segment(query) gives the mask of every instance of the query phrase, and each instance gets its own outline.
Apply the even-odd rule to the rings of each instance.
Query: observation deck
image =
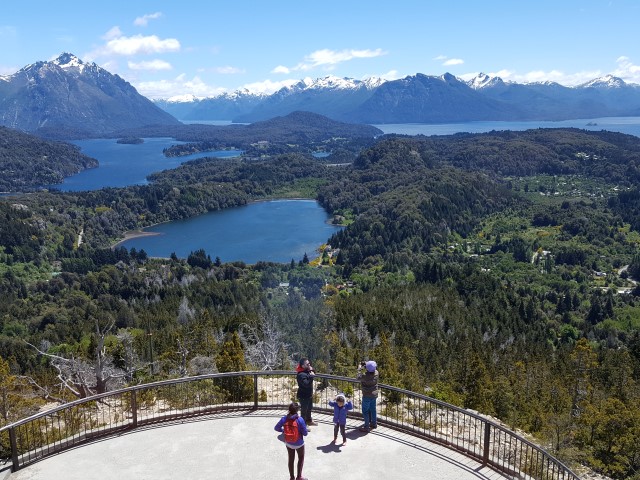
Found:
[[[288,477],[286,448],[274,427],[296,395],[297,385],[294,371],[272,371],[268,372],[233,372],[175,379],[130,387],[71,402],[0,428],[0,457],[6,459],[5,469],[0,472],[0,480],[149,479],[272,479]],[[378,428],[367,434],[357,430],[362,423],[360,385],[354,378],[316,374],[313,417],[317,423],[306,438],[304,476],[313,479],[487,479],[510,478],[555,480],[579,480],[578,476],[551,454],[505,427],[481,415],[420,394],[382,384],[378,385],[377,420]],[[346,446],[333,444],[332,410],[327,404],[340,391],[352,397],[354,409],[348,416]]]
[[[200,480],[226,479],[233,480],[271,480],[288,478],[287,452],[279,434],[272,429],[285,410],[259,410],[249,413],[231,413],[167,423],[142,428],[98,441],[54,455],[9,475],[7,480],[145,480],[179,479]],[[479,480],[508,478],[470,458],[439,445],[381,426],[367,434],[357,431],[362,422],[352,417],[347,424],[347,445],[332,444],[333,432],[332,416],[320,414],[314,419],[319,425],[312,428],[305,440],[304,476],[311,480],[330,479],[341,480],[402,479]]]

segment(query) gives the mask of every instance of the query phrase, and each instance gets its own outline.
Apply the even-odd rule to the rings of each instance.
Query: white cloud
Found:
[[[157,71],[168,70],[172,70],[171,64],[163,60],[156,59],[151,61],[133,62],[129,61],[128,64],[129,69],[134,70]]]
[[[0,65],[0,76],[11,75],[15,73],[19,70],[19,68],[8,66],[6,66]]]
[[[290,73],[290,69],[285,66],[280,65],[280,66],[275,67],[270,73],[281,74],[288,74]]]
[[[137,35],[130,37],[123,36],[109,40],[104,48],[107,53],[121,55],[149,54],[169,52],[175,52],[180,50],[180,44],[178,40],[173,38],[165,39],[161,39],[155,35],[148,36]]]
[[[456,58],[450,58],[444,55],[439,55],[435,57],[434,56],[434,60],[441,62],[443,66],[450,66],[459,65],[464,63],[464,60]]]
[[[355,59],[364,58],[372,58],[388,54],[381,49],[372,50],[368,49],[361,50],[349,49],[338,51],[326,49],[322,49],[313,52],[305,57],[303,61],[293,67],[278,66],[273,69],[271,73],[283,73],[287,74],[293,71],[308,71],[319,67],[328,70],[332,70],[338,64]]]
[[[464,60],[460,59],[448,59],[442,64],[445,66],[447,66],[460,65],[464,63]]]
[[[246,72],[242,69],[236,67],[230,66],[224,66],[222,67],[218,67],[214,69],[215,72],[219,74],[235,74],[244,73]]]
[[[204,82],[197,76],[187,80],[186,75],[182,74],[175,78],[166,80],[137,82],[135,87],[139,93],[150,99],[164,99],[180,95],[191,94],[199,98],[218,96],[226,91],[226,89],[209,85]]]
[[[180,51],[181,46],[179,41],[173,38],[161,39],[155,35],[146,36],[138,35],[128,37],[123,35],[118,27],[114,27],[102,37],[108,42],[103,46],[98,48],[86,54],[87,60],[92,61],[100,57],[110,57],[114,55],[130,56],[138,54],[154,54]]]
[[[281,89],[281,88],[291,86],[299,82],[299,79],[290,79],[277,82],[272,81],[267,79],[261,82],[257,82],[246,84],[241,87],[242,89],[246,89],[251,92],[254,93],[270,94],[275,92]]]
[[[380,49],[372,50],[349,50],[335,51],[327,49],[321,49],[323,50],[318,50],[305,57],[305,64],[311,68],[320,66],[333,65],[358,58],[372,58],[387,54]]]
[[[381,78],[388,81],[395,80],[396,80],[405,76],[401,76],[397,70],[391,70],[387,72],[380,74],[368,74],[361,77],[360,80],[365,80],[369,78]]]
[[[157,19],[161,17],[163,13],[159,12],[155,12],[157,13],[143,15],[142,17],[138,17],[134,20],[133,24],[137,26],[147,26],[149,20]]]
[[[378,75],[379,77],[389,81],[394,80],[400,78],[399,74],[397,70],[392,70],[382,75]]]
[[[514,75],[515,73],[509,70],[505,69],[499,71],[487,74],[490,76],[497,76],[503,79],[507,79]]]
[[[629,58],[625,56],[621,56],[615,61],[618,65],[616,69],[611,73],[614,75],[621,78],[626,82],[631,83],[640,84],[640,66],[634,64]]]
[[[109,40],[123,36],[122,32],[118,26],[114,26],[101,37],[105,40]]]
[[[106,61],[100,63],[100,66],[106,70],[114,74],[119,72],[119,68],[120,66],[117,60],[113,59],[111,60]]]
[[[508,78],[502,77],[501,78],[519,83],[538,82],[550,81],[558,83],[565,86],[576,86],[603,75],[601,71],[585,71],[568,74],[557,70],[547,71],[538,70],[525,73],[526,74],[511,74]]]

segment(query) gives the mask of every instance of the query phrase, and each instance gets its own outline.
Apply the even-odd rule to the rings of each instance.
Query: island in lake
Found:
[[[144,142],[145,141],[141,138],[137,137],[124,137],[117,140],[118,145],[119,144],[143,144]]]

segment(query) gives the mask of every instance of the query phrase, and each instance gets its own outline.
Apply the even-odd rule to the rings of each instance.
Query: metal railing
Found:
[[[155,423],[224,412],[279,408],[283,410],[296,398],[297,385],[294,372],[287,371],[237,372],[181,378],[134,386],[78,400],[0,428],[0,456],[11,459],[13,472],[61,451],[124,431]],[[417,393],[386,385],[380,384],[377,405],[378,424],[435,442],[462,453],[489,467],[513,477],[547,480],[578,480],[579,476],[545,450],[504,427],[478,414]],[[328,403],[339,392],[344,392],[353,399],[354,409],[350,416],[360,416],[361,395],[359,381],[351,378],[317,373],[313,410],[331,414]]]

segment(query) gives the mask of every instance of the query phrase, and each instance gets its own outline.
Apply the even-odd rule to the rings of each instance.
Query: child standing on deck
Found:
[[[329,401],[328,405],[334,408],[334,415],[333,419],[334,427],[334,434],[333,443],[337,442],[338,429],[340,431],[343,441],[342,445],[345,445],[347,441],[345,428],[346,426],[347,412],[353,409],[353,405],[351,401],[346,402],[346,396],[342,393],[340,393],[336,396],[335,401]]]

